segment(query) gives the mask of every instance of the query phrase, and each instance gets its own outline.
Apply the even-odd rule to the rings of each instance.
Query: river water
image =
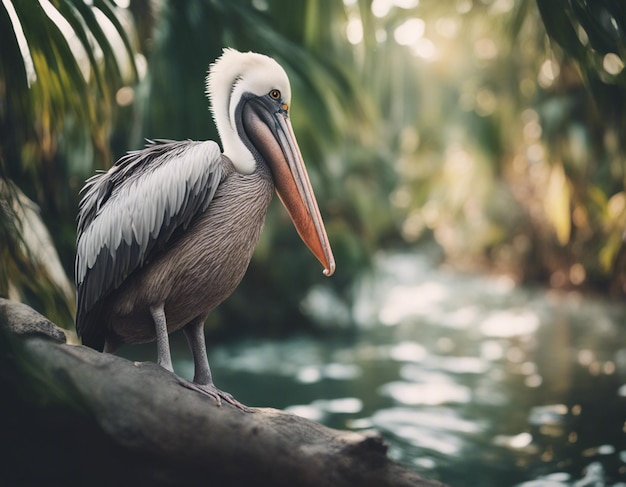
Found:
[[[390,456],[428,478],[440,480],[454,487],[626,486],[626,303],[556,291],[518,287],[509,278],[465,275],[434,267],[424,255],[380,255],[372,275],[358,285],[354,309],[345,309],[321,288],[313,292],[307,302],[323,324],[336,324],[351,316],[359,325],[351,332],[327,334],[320,338],[298,337],[278,341],[248,340],[210,348],[209,356],[217,385],[250,406],[283,408],[338,429],[378,430],[390,444]],[[193,376],[193,366],[186,347],[174,347],[175,368],[182,376]]]

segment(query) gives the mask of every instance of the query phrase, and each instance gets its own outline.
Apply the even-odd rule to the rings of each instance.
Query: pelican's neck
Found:
[[[237,102],[241,99],[238,84],[241,74],[241,63],[229,61],[233,59],[240,59],[242,54],[234,50],[226,49],[222,57],[211,66],[206,82],[206,92],[209,99],[214,121],[219,134],[223,149],[223,153],[232,161],[235,168],[239,173],[248,174],[253,172],[256,165],[254,157],[241,138],[237,130],[240,125],[237,122]]]
[[[234,127],[238,127],[236,122],[233,118],[232,125],[229,118],[225,112],[219,115],[214,111],[214,118],[223,148],[223,154],[231,160],[236,170],[243,174],[251,174],[256,169],[256,162],[252,153],[246,146]]]

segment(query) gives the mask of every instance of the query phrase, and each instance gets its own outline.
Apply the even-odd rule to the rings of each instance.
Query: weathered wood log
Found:
[[[113,355],[100,353],[85,347],[65,344],[54,325],[27,307],[0,298],[0,333],[0,384],[3,398],[0,419],[1,477],[11,485],[140,485],[163,486],[185,485],[358,486],[406,486],[433,487],[443,485],[425,479],[387,458],[385,442],[379,437],[331,429],[288,413],[272,409],[254,409],[249,414],[226,404],[219,407],[210,399],[181,385],[177,377],[153,363],[135,363]],[[7,328],[22,334],[7,333]]]

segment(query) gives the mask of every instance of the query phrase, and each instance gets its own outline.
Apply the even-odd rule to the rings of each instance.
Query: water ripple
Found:
[[[460,418],[453,410],[446,408],[439,408],[429,411],[395,407],[377,411],[369,420],[372,425],[384,431],[388,431],[413,445],[424,449],[455,456],[460,455],[464,448],[469,447],[466,439],[467,435],[478,435],[483,429],[482,424]]]
[[[436,405],[454,403],[468,403],[472,396],[471,391],[468,387],[450,382],[446,383],[412,383],[401,381],[394,381],[381,386],[379,390],[381,394],[390,397],[401,404],[410,405]]]

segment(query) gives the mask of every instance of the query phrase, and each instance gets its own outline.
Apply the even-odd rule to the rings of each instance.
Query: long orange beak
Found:
[[[299,234],[303,241],[324,267],[323,275],[330,276],[335,272],[335,263],[326,232],[309,178],[286,111],[282,110],[272,113],[261,103],[252,103],[248,102],[243,111],[243,123],[246,133],[257,150],[270,167],[278,196],[288,212]]]

